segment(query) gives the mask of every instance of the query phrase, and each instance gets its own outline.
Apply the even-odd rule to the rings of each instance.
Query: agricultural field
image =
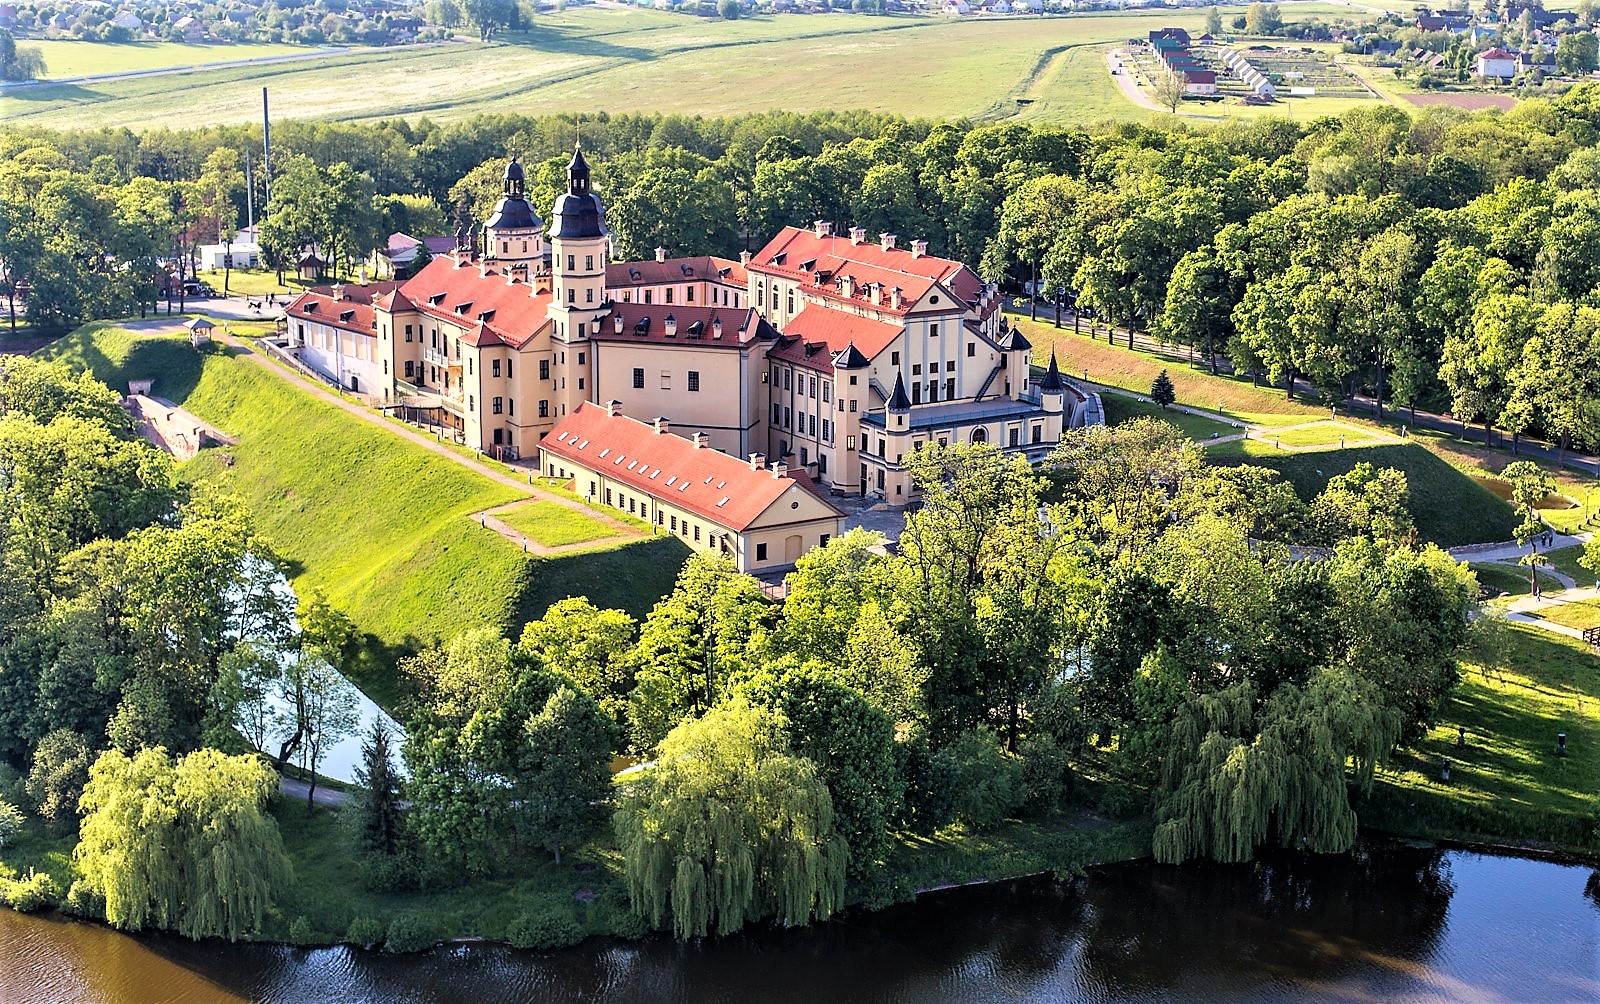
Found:
[[[508,33],[494,43],[461,42],[417,47],[348,50],[313,59],[80,83],[13,88],[5,93],[0,120],[63,128],[98,127],[112,121],[135,129],[174,125],[174,96],[181,93],[183,107],[205,108],[208,123],[254,121],[260,114],[260,87],[270,87],[275,115],[297,119],[371,120],[403,116],[455,120],[486,112],[649,112],[720,115],[777,109],[860,108],[915,117],[1032,118],[1082,125],[1107,118],[1142,119],[1153,113],[1124,99],[1106,73],[1100,48],[1169,24],[1200,30],[1204,14],[1194,10],[997,19],[829,15],[760,17],[729,22],[634,9],[590,8],[539,17],[527,33]],[[1326,3],[1284,3],[1285,18],[1349,15],[1349,9]],[[1244,10],[1240,6],[1221,9],[1226,19]]]
[[[39,49],[46,63],[46,80],[98,75],[153,71],[237,61],[290,56],[310,56],[320,51],[303,46],[265,43],[199,44],[164,41],[141,41],[125,43],[109,43],[74,40],[27,39],[21,44]]]

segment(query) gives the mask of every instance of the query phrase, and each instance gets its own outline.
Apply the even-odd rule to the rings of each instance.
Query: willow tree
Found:
[[[1371,682],[1349,672],[1324,669],[1303,687],[1284,683],[1262,703],[1248,681],[1190,699],[1178,710],[1164,758],[1152,851],[1159,862],[1176,863],[1198,856],[1232,863],[1251,859],[1258,847],[1271,843],[1323,853],[1343,852],[1353,844],[1357,817],[1350,803],[1350,786],[1370,789],[1374,769],[1401,736],[1401,717]]]
[[[786,926],[829,917],[843,902],[848,852],[844,838],[835,831],[831,798],[813,763],[789,752],[782,717],[740,701],[715,707],[702,718],[677,725],[659,744],[657,767],[629,787],[614,820],[633,909],[658,929],[669,923],[678,938],[728,933],[766,916]]]
[[[136,930],[147,927],[171,929],[192,938],[218,936],[233,940],[259,931],[277,892],[291,881],[292,872],[275,820],[263,809],[277,782],[271,770],[256,756],[231,757],[214,750],[200,750],[174,762],[163,748],[144,749],[131,758],[114,749],[102,754],[93,767],[80,805],[85,814],[75,855],[85,888],[105,900],[107,921],[120,928]]]

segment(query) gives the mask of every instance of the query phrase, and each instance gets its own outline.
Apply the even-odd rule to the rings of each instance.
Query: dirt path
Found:
[[[342,790],[327,787],[319,784],[312,799],[316,805],[326,808],[338,808],[348,800],[348,793]],[[280,775],[279,789],[286,797],[304,801],[310,787],[309,783]]]
[[[566,497],[542,490],[531,484],[532,473],[527,482],[478,462],[427,436],[391,421],[266,358],[243,339],[229,334],[219,334],[217,340],[239,350],[246,359],[321,400],[463,467],[467,468],[503,486],[515,489],[529,497],[519,502],[497,507],[472,515],[483,525],[525,548],[528,552],[543,555],[560,554],[643,537],[642,533],[615,518]],[[530,540],[489,514],[522,504],[530,500],[552,502],[616,529],[618,533],[614,537],[557,547],[547,547]]]

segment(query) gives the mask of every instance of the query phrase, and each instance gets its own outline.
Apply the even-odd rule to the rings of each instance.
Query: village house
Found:
[[[1481,78],[1508,82],[1517,74],[1519,63],[1519,53],[1497,47],[1479,53],[1476,60],[1476,72]]]

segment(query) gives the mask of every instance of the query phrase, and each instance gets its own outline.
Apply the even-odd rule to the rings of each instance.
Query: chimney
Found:
[[[852,298],[855,294],[855,281],[852,275],[844,275],[839,278],[840,291],[843,296]]]
[[[897,310],[902,309],[904,305],[904,298],[902,288],[897,286],[891,289],[891,307]]]
[[[657,417],[654,423],[654,429],[657,434],[666,434],[670,430],[669,421],[666,417]]]
[[[776,461],[771,466],[771,471],[774,478],[781,479],[787,477],[789,468],[783,461]]]
[[[677,325],[676,320],[674,315],[668,314],[664,321],[664,336],[670,338],[675,337]]]
[[[833,226],[832,222],[819,219],[815,221],[815,232],[817,237],[822,238],[827,238],[833,236]]]
[[[849,232],[852,245],[860,245],[865,243],[866,235],[865,229],[860,227],[852,227]]]
[[[751,470],[760,470],[764,467],[765,461],[764,455],[760,453],[749,453],[748,459]]]
[[[623,332],[624,319],[620,312],[615,312],[613,315],[613,325],[614,333],[619,335]]]
[[[753,256],[749,250],[744,250],[740,252],[740,262],[741,266],[748,266]]]
[[[723,336],[723,323],[719,316],[713,319],[712,325],[713,339],[721,339]]]
[[[694,448],[699,449],[707,448],[709,442],[709,438],[708,434],[702,431],[695,431],[690,438]]]
[[[911,242],[911,249],[913,257],[918,258],[926,256],[928,252],[928,242],[925,240],[915,240]]]
[[[874,305],[881,306],[883,302],[883,285],[878,282],[873,282],[869,286],[871,301]]]
[[[666,261],[667,253],[664,247],[659,246],[654,249],[655,258],[656,262],[661,263]]]
[[[478,266],[478,271],[480,278],[486,278],[489,274],[489,266],[487,260],[481,260],[477,262]]]
[[[882,233],[880,236],[880,243],[883,250],[892,250],[896,249],[897,239],[897,235],[890,233]]]
[[[343,301],[345,298],[345,286],[341,283],[336,283],[332,288],[333,298],[337,301]]]
[[[611,400],[607,405],[608,412],[613,417],[619,417],[622,413],[622,405],[620,401],[616,400]]]

